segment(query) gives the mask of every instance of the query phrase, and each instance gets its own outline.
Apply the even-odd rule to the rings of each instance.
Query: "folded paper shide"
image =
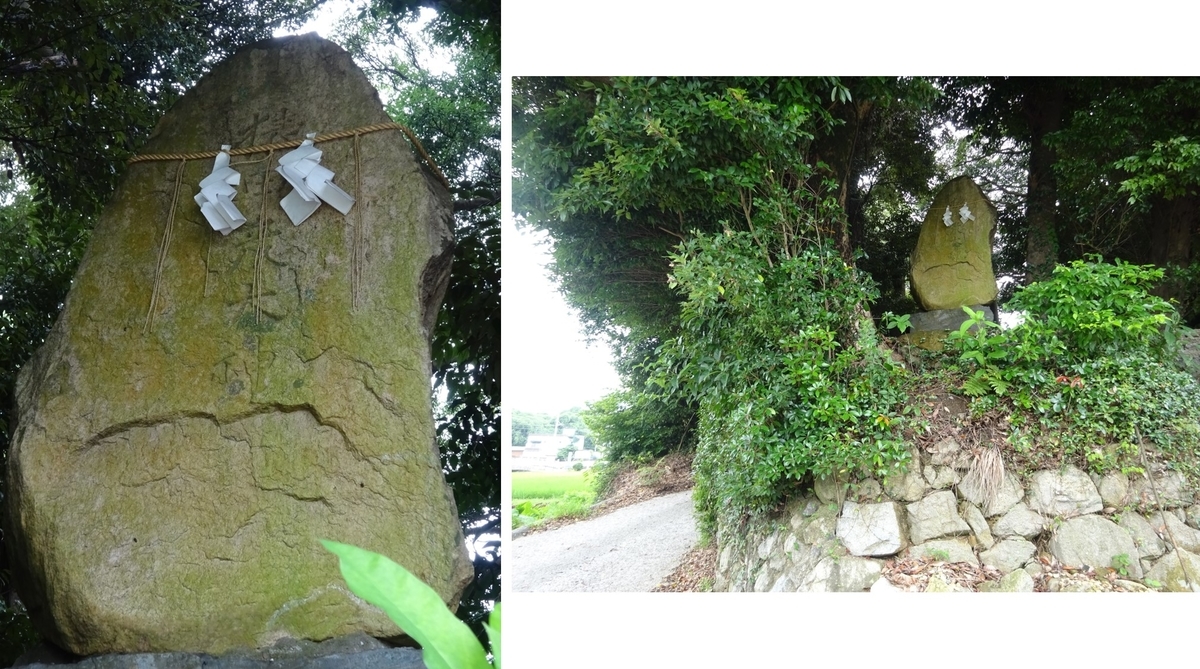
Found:
[[[216,156],[212,173],[200,182],[200,192],[194,198],[211,227],[225,235],[245,223],[246,219],[232,202],[237,193],[235,188],[240,182],[240,173],[229,167],[230,157],[229,150],[231,145],[222,145],[221,152]]]
[[[323,152],[314,146],[315,133],[309,133],[299,147],[281,157],[277,170],[295,189],[281,200],[281,205],[294,225],[299,225],[315,212],[323,201],[329,204],[343,214],[347,214],[356,200],[333,183],[334,173],[319,164]]]

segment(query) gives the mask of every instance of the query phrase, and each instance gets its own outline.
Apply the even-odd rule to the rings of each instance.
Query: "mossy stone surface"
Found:
[[[921,228],[911,264],[911,284],[913,295],[925,310],[958,309],[962,306],[993,303],[998,293],[992,262],[992,242],[998,214],[996,209],[970,177],[963,176],[947,182],[935,197]]]
[[[40,630],[53,642],[78,654],[181,651],[214,653],[269,645],[284,637],[318,640],[359,632],[385,638],[402,632],[384,615],[347,592],[334,556],[322,548],[319,538],[348,543],[387,555],[430,584],[453,607],[473,575],[451,492],[445,483],[432,431],[429,336],[446,286],[453,244],[450,194],[428,176],[399,131],[362,134],[357,162],[352,138],[322,143],[322,163],[358,202],[346,217],[325,204],[301,226],[291,225],[278,202],[291,188],[274,170],[282,151],[232,158],[242,177],[235,202],[249,222],[225,238],[209,228],[192,198],[213,159],[132,164],[99,221],[57,323],[18,381],[18,422],[9,459],[9,544],[22,599]],[[159,124],[143,153],[182,153],[266,144],[389,121],[375,92],[344,50],[313,35],[271,40],[241,50],[200,81]],[[159,257],[179,169],[183,176],[152,323],[147,321]],[[352,304],[352,275],[360,276],[359,303]]]

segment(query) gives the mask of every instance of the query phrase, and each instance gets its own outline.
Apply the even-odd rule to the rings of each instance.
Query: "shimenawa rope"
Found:
[[[180,164],[176,177],[173,198],[157,261],[150,304],[143,330],[144,334],[153,330],[164,266],[169,250],[182,177],[187,161],[216,157],[221,151],[207,151],[188,153],[156,154],[143,154],[132,157],[127,163],[179,160]],[[316,135],[314,143],[353,137],[356,174],[355,199],[361,198],[361,159],[359,139],[361,135],[384,130],[399,130],[403,132],[433,173],[447,189],[451,189],[449,182],[412,131],[401,123],[387,122]],[[264,175],[260,215],[258,249],[256,255],[252,298],[256,324],[261,321],[262,268],[265,260],[266,214],[266,200],[269,170]],[[360,303],[362,263],[366,260],[363,245],[363,220],[360,207],[353,230],[353,245],[351,262],[352,306],[357,308]],[[231,156],[247,155],[267,151],[267,158],[233,163],[237,165],[269,161],[275,150],[299,147],[303,140],[288,141],[233,149],[226,152]],[[204,295],[208,293],[208,259],[206,254]]]
[[[352,129],[320,134],[314,139],[315,143],[347,138],[384,130],[399,130],[404,133],[426,164],[447,189],[451,189],[449,182],[412,131],[402,124],[394,122],[386,122]],[[183,160],[193,160],[216,157],[220,151],[204,151],[204,152],[160,154],[147,154],[137,155],[129,159],[128,164],[152,161]],[[289,140],[289,141],[232,149],[228,153],[232,156],[236,156],[299,147],[303,140]]]
[[[161,243],[154,276],[151,299],[143,331],[143,335],[153,329],[155,313],[162,281],[162,275],[171,239],[175,214],[177,207],[182,176],[186,166],[187,158],[180,159],[180,165],[177,171],[173,196],[171,207]]]

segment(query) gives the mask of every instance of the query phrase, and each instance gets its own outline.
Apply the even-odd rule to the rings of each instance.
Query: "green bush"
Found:
[[[596,496],[594,492],[588,490],[567,492],[561,496],[542,501],[526,500],[514,498],[513,516],[512,525],[513,529],[526,525],[535,525],[547,520],[558,518],[582,518],[587,516],[590,512]]]
[[[1104,263],[1098,255],[1088,261],[1078,260],[1056,267],[1050,279],[1032,284],[1018,291],[1008,305],[1011,309],[1026,311],[1026,327],[1046,336],[1058,337],[1064,347],[1056,362],[1063,364],[1095,359],[1102,355],[1117,355],[1129,353],[1146,353],[1163,362],[1170,360],[1178,318],[1173,307],[1166,301],[1149,293],[1163,277],[1163,270],[1150,266],[1136,266],[1117,260],[1115,264]]]
[[[626,389],[611,393],[589,405],[582,415],[584,422],[591,431],[596,442],[605,447],[605,460],[614,463],[629,461],[641,457],[659,458],[673,451],[690,447],[692,427],[689,420],[692,413],[681,400],[650,391]],[[680,416],[686,417],[681,423]]]
[[[1064,457],[1080,459],[1097,472],[1117,467],[1136,467],[1137,443],[1146,436],[1179,467],[1190,468],[1198,444],[1195,427],[1200,416],[1200,389],[1190,376],[1173,367],[1178,317],[1170,304],[1148,292],[1162,276],[1162,270],[1123,263],[1107,264],[1095,258],[1057,267],[1050,279],[1019,289],[1009,305],[1026,313],[1024,323],[1007,331],[967,308],[971,318],[948,337],[948,350],[957,354],[966,376],[962,389],[975,399],[977,411],[1006,403],[1012,411],[1010,442],[1023,451],[1035,443],[1057,447]]]
[[[667,391],[684,393],[700,405],[699,439],[694,467],[696,504],[702,532],[710,536],[718,526],[770,508],[806,476],[865,470],[884,477],[908,459],[900,436],[897,410],[905,398],[899,371],[879,350],[874,330],[863,308],[874,294],[867,280],[826,244],[814,244],[793,254],[774,256],[754,233],[729,233],[694,237],[673,256],[671,283],[687,296],[681,311],[681,336],[663,346],[662,366],[656,382]]]

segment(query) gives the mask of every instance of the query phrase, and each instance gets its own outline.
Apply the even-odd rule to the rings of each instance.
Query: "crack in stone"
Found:
[[[347,445],[352,443],[341,425],[331,421],[310,403],[300,403],[292,405],[277,403],[259,404],[253,409],[223,417],[207,412],[182,411],[126,421],[109,426],[88,439],[78,448],[77,452],[87,451],[104,441],[113,437],[137,428],[152,428],[174,424],[181,420],[194,419],[212,422],[224,438],[225,434],[219,429],[242,421],[264,415],[282,413],[307,412],[312,416],[317,424],[337,431]]]
[[[358,598],[337,583],[322,586],[312,589],[304,597],[291,599],[285,602],[276,609],[264,624],[262,629],[264,633],[269,632],[280,617],[295,608],[311,602],[330,591],[338,591],[345,595],[352,601],[362,607],[367,605],[364,601]]]
[[[259,489],[268,492],[277,492],[301,502],[319,502],[330,510],[334,509],[332,503],[323,495],[318,495],[310,497],[303,495],[282,487],[266,487],[259,485]]]
[[[966,265],[970,267],[974,270],[976,269],[974,264],[969,261],[958,261],[958,262],[938,264],[929,266],[922,270],[923,275],[924,274],[940,268],[951,268],[960,265]]]
[[[167,480],[175,472],[181,468],[177,463],[159,477],[135,483],[127,483],[118,481],[118,485],[124,488],[137,488],[158,482]]]

